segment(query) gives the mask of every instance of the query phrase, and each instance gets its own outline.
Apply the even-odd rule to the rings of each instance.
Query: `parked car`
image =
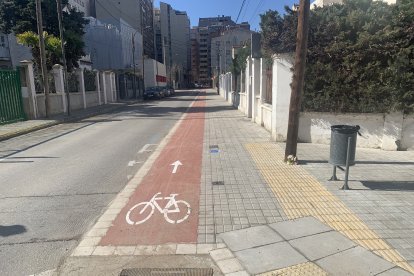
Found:
[[[153,99],[160,99],[162,97],[160,91],[157,87],[149,87],[145,89],[144,94],[144,100]]]
[[[173,87],[171,86],[166,86],[166,88],[170,95],[174,95],[175,93],[175,91]]]
[[[165,87],[159,87],[161,86],[157,87],[158,91],[159,91],[160,95],[162,98],[167,96],[167,93]]]

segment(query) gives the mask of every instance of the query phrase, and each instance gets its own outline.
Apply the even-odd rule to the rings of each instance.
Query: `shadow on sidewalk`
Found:
[[[359,181],[363,184],[362,185],[370,189],[371,190],[394,191],[414,191],[414,182],[412,181]]]
[[[381,165],[414,165],[414,162],[410,162],[390,161],[355,161],[356,165],[361,164]],[[298,163],[299,165],[316,164],[328,164],[328,161],[326,160],[299,160]]]

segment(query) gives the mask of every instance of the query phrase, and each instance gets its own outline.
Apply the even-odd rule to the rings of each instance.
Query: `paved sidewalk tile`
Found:
[[[219,235],[219,237],[223,239],[229,248],[233,251],[237,251],[250,248],[274,243],[282,241],[284,239],[269,227],[265,225],[259,226],[233,231]]]
[[[311,262],[305,262],[307,263],[303,263],[296,265],[280,269],[264,273],[259,275],[260,276],[273,276],[278,275],[282,276],[305,275],[312,275],[325,276],[329,275],[323,270],[315,264]]]
[[[385,241],[360,218],[337,196],[329,190],[307,171],[303,167],[287,165],[283,161],[284,152],[279,145],[271,143],[256,143],[246,145],[260,171],[273,190],[287,216],[292,219],[308,216],[314,216],[331,227],[360,245],[391,262],[409,271],[414,273],[414,269],[407,261],[398,251]],[[353,200],[358,203],[358,197]],[[341,191],[345,193],[349,191]],[[396,234],[404,232],[396,232]]]
[[[328,226],[317,219],[313,217],[307,217],[299,219],[281,222],[268,225],[278,232],[284,239],[289,240],[307,236],[329,231],[332,231],[332,228],[328,227]]]
[[[356,247],[337,254],[332,255],[317,261],[316,263],[323,269],[329,273],[333,275],[374,275],[385,271],[391,269],[394,265],[384,260],[378,256],[367,250],[361,247]]]
[[[332,231],[330,232],[317,234],[289,241],[290,244],[304,255],[308,259],[312,261],[337,253],[356,246],[352,241],[337,232]]]
[[[247,143],[269,141],[269,133],[260,127],[255,128],[251,121],[238,111],[231,107],[220,97],[209,94],[206,109],[204,141],[203,150],[203,165],[201,184],[200,207],[198,234],[198,243],[209,243],[220,242],[218,234],[234,230],[281,221],[286,218],[271,190],[255,167],[252,158],[244,146]]]
[[[237,257],[250,273],[253,274],[263,273],[269,271],[283,268],[302,263],[308,261],[301,254],[294,249],[286,242],[282,242],[273,244],[239,251],[235,253]]]

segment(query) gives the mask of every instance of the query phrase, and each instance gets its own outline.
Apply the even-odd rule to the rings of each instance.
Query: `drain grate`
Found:
[[[133,268],[131,269],[125,269],[121,271],[120,276],[213,276],[213,268]]]
[[[217,145],[210,145],[209,148],[212,149],[217,149],[220,147]]]
[[[212,185],[224,185],[224,181],[214,181],[213,183],[212,181]]]

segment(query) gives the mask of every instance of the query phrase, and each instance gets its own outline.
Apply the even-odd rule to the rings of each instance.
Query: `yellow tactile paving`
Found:
[[[311,175],[304,169],[299,166],[288,165],[283,162],[284,152],[278,145],[270,143],[260,143],[256,144],[247,144],[246,146],[262,175],[272,189],[289,220],[307,216],[313,216],[324,222],[331,227],[351,239],[358,244],[372,251],[387,260],[413,273],[414,269],[400,254],[383,240],[374,232],[361,220],[338,198],[330,192]],[[296,274],[279,274],[282,275],[298,275]],[[280,275],[278,274],[267,274],[270,275]]]
[[[326,272],[318,266],[313,263],[309,262],[305,262],[307,263],[303,263],[289,267],[284,268],[277,270],[268,272],[261,274],[258,275],[261,276],[296,276],[309,275],[313,275],[324,276],[329,274]]]

